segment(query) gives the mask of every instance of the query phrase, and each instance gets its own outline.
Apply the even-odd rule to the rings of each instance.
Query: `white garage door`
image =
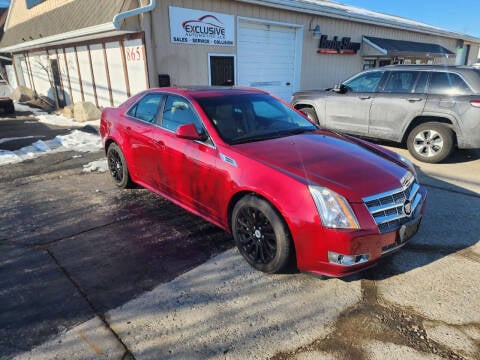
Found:
[[[237,48],[237,63],[238,85],[260,88],[272,93],[288,101],[293,92],[297,90],[299,84],[301,44],[298,38],[298,27],[288,26],[243,20],[240,20],[239,25]]]

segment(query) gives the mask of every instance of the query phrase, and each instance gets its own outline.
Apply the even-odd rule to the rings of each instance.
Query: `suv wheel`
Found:
[[[414,128],[410,133],[407,139],[407,147],[412,156],[423,162],[434,163],[440,162],[449,156],[453,149],[454,145],[454,136],[453,131],[444,125],[439,123],[429,122],[420,125]]]

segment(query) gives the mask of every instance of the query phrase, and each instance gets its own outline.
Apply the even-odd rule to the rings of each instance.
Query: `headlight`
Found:
[[[359,229],[358,221],[346,199],[328,188],[316,186],[309,186],[309,189],[314,201],[323,224],[326,227],[332,228],[355,229]]]
[[[411,171],[415,178],[417,178],[416,168],[415,167],[412,161],[411,161],[403,155],[397,154],[400,161],[404,163],[409,169]]]

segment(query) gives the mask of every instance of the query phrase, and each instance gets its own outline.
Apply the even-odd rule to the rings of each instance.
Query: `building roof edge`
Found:
[[[397,29],[420,32],[423,33],[468,41],[476,43],[480,43],[480,38],[468,34],[460,33],[438,27],[417,21],[401,17],[368,10],[329,1],[316,0],[236,0],[241,2],[254,4],[306,13],[312,15],[333,17],[338,19],[354,21],[362,23],[378,25]]]

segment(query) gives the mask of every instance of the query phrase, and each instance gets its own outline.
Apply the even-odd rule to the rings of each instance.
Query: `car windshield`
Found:
[[[197,100],[223,140],[230,144],[236,144],[263,140],[293,135],[317,130],[317,127],[289,107],[272,97],[266,94],[236,94],[216,97],[197,98]]]

